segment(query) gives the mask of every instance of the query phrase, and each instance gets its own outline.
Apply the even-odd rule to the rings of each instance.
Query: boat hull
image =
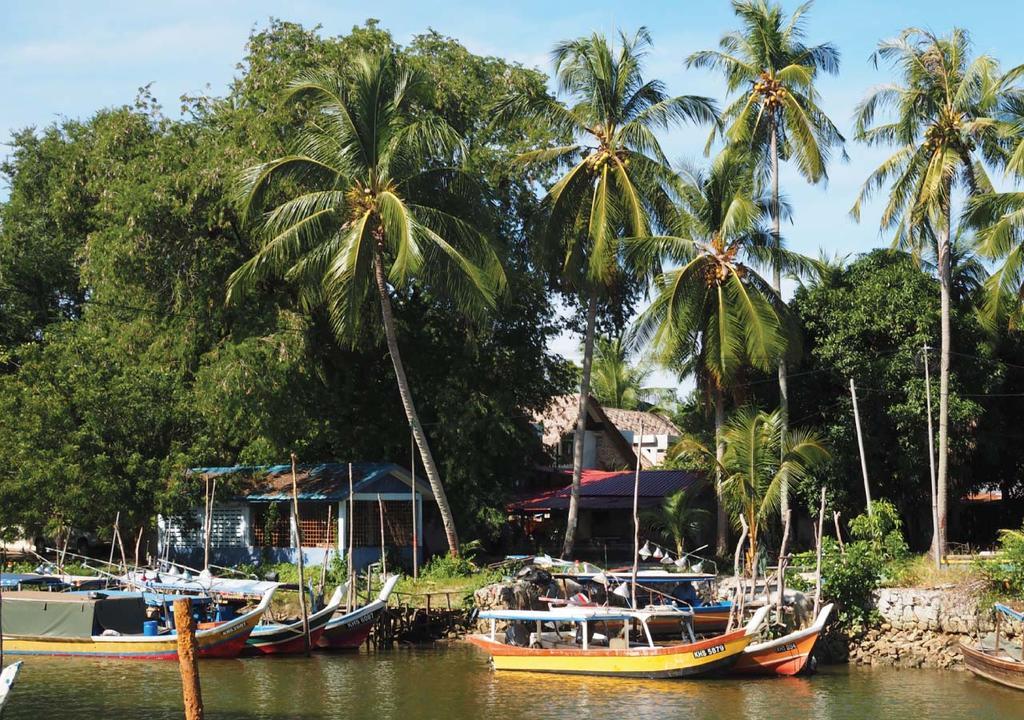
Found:
[[[759,675],[774,675],[791,676],[800,674],[806,670],[819,635],[816,631],[798,638],[785,638],[761,645],[754,649],[748,647],[738,659],[731,671],[736,674]]]
[[[368,638],[378,615],[380,611],[369,614],[350,623],[339,623],[331,627],[326,628],[320,637],[317,646],[322,649],[341,650],[354,650],[359,648]]]
[[[681,645],[622,649],[591,648],[587,650],[577,649],[540,649],[511,646],[498,642],[485,635],[471,635],[468,641],[489,653],[495,670],[608,676],[632,678],[678,678],[721,673],[730,669],[751,639],[743,629],[731,633],[695,643]]]
[[[992,655],[980,649],[961,642],[960,647],[967,669],[980,677],[1019,690],[1024,690],[1024,662],[1009,659]]]

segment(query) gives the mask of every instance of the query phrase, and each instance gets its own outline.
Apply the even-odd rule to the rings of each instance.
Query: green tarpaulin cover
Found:
[[[141,596],[92,597],[76,594],[41,592],[15,592],[3,594],[2,631],[5,636],[36,636],[70,638],[78,638],[101,634],[106,630],[112,630],[122,634],[138,634],[142,632],[142,624],[145,619],[145,602]]]

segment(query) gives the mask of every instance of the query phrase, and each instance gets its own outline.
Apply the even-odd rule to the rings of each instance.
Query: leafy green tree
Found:
[[[441,287],[468,313],[478,315],[494,304],[494,297],[505,281],[497,257],[484,238],[465,220],[429,205],[431,195],[458,178],[440,163],[463,151],[460,139],[448,123],[433,114],[413,115],[413,105],[428,87],[426,76],[405,67],[393,54],[359,56],[353,64],[351,80],[331,71],[311,73],[295,81],[289,92],[292,98],[309,100],[317,112],[316,118],[299,134],[293,153],[247,170],[241,183],[247,215],[263,207],[266,196],[284,185],[289,199],[280,202],[259,221],[264,243],[255,255],[231,275],[231,293],[247,290],[266,277],[285,275],[297,282],[310,305],[326,301],[335,333],[351,342],[356,336],[371,288],[375,292],[402,402],[443,521],[451,554],[459,554],[455,523],[441,479],[415,407],[398,345],[390,293],[403,290],[418,276],[427,276],[432,286]]]
[[[641,27],[633,37],[621,33],[617,50],[600,33],[563,42],[552,51],[559,90],[566,99],[566,104],[544,93],[515,93],[496,106],[497,121],[528,118],[564,140],[560,145],[549,144],[518,156],[524,165],[548,167],[552,164],[569,168],[549,189],[544,200],[546,215],[544,232],[548,244],[561,250],[563,280],[586,299],[583,363],[575,438],[572,489],[562,556],[571,557],[575,540],[583,457],[586,399],[590,392],[594,337],[599,299],[638,273],[621,262],[621,239],[648,236],[659,219],[659,212],[670,204],[669,189],[675,182],[655,132],[686,121],[713,122],[718,117],[713,101],[699,96],[668,96],[662,82],[643,78],[643,58],[652,41],[646,29]]]
[[[784,436],[781,414],[778,410],[768,413],[749,406],[735,410],[721,433],[725,453],[720,453],[718,448],[709,448],[686,438],[681,441],[682,451],[702,455],[709,460],[714,460],[722,475],[722,497],[735,524],[740,525],[740,516],[744,519],[748,537],[746,552],[748,568],[753,568],[758,555],[759,541],[763,526],[778,510],[783,485],[788,481],[799,481],[809,476],[810,472],[827,460],[829,453],[823,440],[816,432],[791,428]]]
[[[832,460],[817,476],[828,488],[832,502],[850,518],[864,509],[863,490],[849,479],[860,475],[860,461],[854,430],[849,378],[856,380],[872,496],[890,498],[903,514],[914,546],[931,535],[931,521],[920,514],[921,498],[929,496],[927,425],[922,346],[935,345],[940,331],[940,303],[937,279],[922,270],[912,256],[901,251],[875,250],[797,290],[791,305],[802,326],[804,339],[803,377],[793,394],[793,412],[820,429],[832,449]],[[1008,497],[1012,492],[1021,463],[1017,453],[1009,452],[1003,440],[1015,431],[1012,418],[1021,411],[1021,374],[1003,364],[1019,356],[1019,339],[1008,336],[998,339],[982,330],[969,296],[952,305],[951,326],[960,348],[950,372],[950,465],[954,498],[987,483],[1003,486]],[[797,488],[807,505],[814,504],[818,486]],[[762,403],[772,396],[760,395]]]
[[[809,261],[778,246],[764,222],[766,205],[755,196],[750,168],[743,155],[724,151],[708,171],[692,170],[685,174],[672,231],[679,234],[629,240],[628,251],[638,265],[665,261],[675,267],[656,278],[654,300],[638,320],[635,331],[639,342],[651,342],[662,357],[696,376],[699,385],[714,397],[716,442],[720,454],[724,452],[725,398],[744,368],[751,366],[764,370],[774,365],[785,350],[792,330],[782,299],[757,270],[774,262],[799,268]],[[718,499],[717,552],[727,554],[727,528],[720,476],[715,488]]]
[[[710,512],[694,505],[694,494],[680,490],[666,496],[658,509],[646,512],[645,521],[654,530],[662,533],[674,542],[677,555],[682,555],[687,540],[697,539],[710,518]]]
[[[898,148],[867,179],[850,213],[859,220],[863,201],[887,185],[892,185],[880,222],[882,230],[894,230],[896,245],[912,246],[935,239],[941,302],[938,479],[939,549],[945,552],[948,496],[950,357],[952,352],[951,321],[952,281],[950,255],[954,191],[960,187],[969,196],[992,190],[984,163],[1000,164],[1005,158],[1009,128],[998,117],[1006,88],[994,59],[984,54],[971,59],[968,34],[957,27],[945,38],[917,28],[907,28],[896,39],[880,42],[873,61],[891,62],[901,75],[901,82],[878,87],[861,102],[856,113],[855,138],[868,145],[889,145]],[[874,124],[877,112],[892,111],[892,121]]]
[[[738,96],[723,112],[723,134],[727,141],[750,149],[757,161],[759,174],[769,174],[771,188],[770,212],[774,234],[781,241],[781,210],[779,184],[779,161],[792,161],[802,176],[813,185],[827,180],[827,167],[833,151],[843,147],[844,137],[821,108],[815,82],[821,72],[836,76],[839,69],[839,52],[831,43],[805,45],[805,20],[813,2],[802,3],[787,19],[780,4],[759,0],[733,0],[732,7],[743,28],[724,34],[717,49],[696,52],[687,59],[687,66],[718,70],[726,77],[728,94]],[[779,357],[779,394],[784,434],[788,416],[789,398],[786,355]],[[772,267],[773,288],[781,294],[782,266]],[[788,509],[788,487],[783,487],[781,509],[784,515]]]

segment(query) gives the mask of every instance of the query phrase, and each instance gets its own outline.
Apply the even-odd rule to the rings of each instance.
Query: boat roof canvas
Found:
[[[140,632],[145,618],[145,604],[140,594],[98,598],[83,594],[72,594],[30,591],[4,593],[2,600],[2,634],[7,635],[24,635],[61,638],[88,637],[101,634],[105,630],[112,630],[122,634],[135,634]]]
[[[637,612],[618,612],[604,608],[593,608],[589,609],[575,608],[562,608],[549,610],[490,610],[480,612],[479,618],[512,621],[582,622],[603,621],[607,620],[624,621],[633,619],[637,617]]]

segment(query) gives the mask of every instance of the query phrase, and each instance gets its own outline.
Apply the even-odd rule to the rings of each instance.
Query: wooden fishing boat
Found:
[[[25,591],[3,594],[3,633],[4,652],[17,655],[83,656],[129,659],[177,659],[177,636],[174,631],[148,626],[154,634],[146,634],[147,623],[146,602],[142,593],[58,593]],[[195,636],[198,657],[237,657],[244,647],[247,639],[269,605],[273,594],[270,589],[254,609],[226,622],[200,624]]]
[[[733,674],[790,676],[800,674],[809,668],[813,650],[833,608],[833,604],[826,604],[820,611],[813,624],[804,629],[793,632],[779,638],[749,645],[740,656],[731,670]]]
[[[14,683],[23,663],[19,661],[12,664],[0,672],[0,712],[6,703]]]
[[[320,649],[344,650],[357,649],[368,637],[376,620],[387,606],[389,597],[400,577],[395,575],[387,578],[376,599],[365,605],[348,612],[334,615],[327,624],[317,643]]]
[[[1024,621],[1024,616],[1002,604],[996,604],[996,631],[994,643],[989,645],[980,640],[976,646],[961,642],[960,647],[967,669],[982,678],[1019,690],[1024,690],[1024,648],[1012,648],[1016,657],[1011,654],[1011,647],[1001,644],[1000,631],[1001,617],[1005,616],[1018,621]]]
[[[268,654],[289,654],[305,652],[306,644],[303,621],[301,617],[285,623],[262,622],[254,628],[247,641],[243,654],[247,655]],[[348,586],[347,583],[338,587],[326,606],[322,609],[310,615],[307,620],[309,629],[309,648],[315,648],[325,630],[328,623],[340,605]]]
[[[728,669],[751,641],[764,616],[763,612],[744,628],[717,636],[692,642],[659,645],[654,642],[648,624],[651,613],[618,609],[568,606],[562,609],[543,611],[487,611],[480,613],[480,618],[491,620],[491,633],[471,635],[467,640],[489,654],[494,668],[500,670],[647,678],[679,678],[720,673]],[[525,645],[512,644],[497,637],[496,621],[532,624],[535,628]],[[616,637],[599,638],[592,630],[602,623],[619,623],[624,630]],[[631,640],[629,629],[634,626],[639,627],[641,642]],[[567,633],[561,631],[566,625],[573,629]],[[506,639],[516,638],[513,632],[506,634]]]

